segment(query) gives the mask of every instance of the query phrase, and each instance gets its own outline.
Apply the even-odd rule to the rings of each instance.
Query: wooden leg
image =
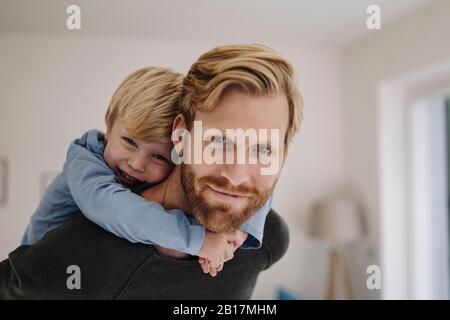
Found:
[[[345,256],[343,255],[341,255],[341,265],[343,270],[344,282],[346,297],[348,299],[353,299],[353,294],[351,285],[350,276],[348,265],[346,262]]]
[[[328,267],[328,269],[327,289],[325,298],[328,300],[331,300],[335,298],[336,275],[338,260],[338,254],[337,250],[333,249],[331,249],[329,254],[328,261],[329,262]]]

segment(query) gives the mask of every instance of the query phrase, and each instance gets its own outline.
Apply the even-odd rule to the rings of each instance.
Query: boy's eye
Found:
[[[129,144],[135,147],[137,147],[137,145],[132,139],[125,137],[122,138]]]
[[[160,160],[169,164],[171,164],[169,160],[167,160],[167,158],[159,154],[155,154],[151,156],[159,160]]]

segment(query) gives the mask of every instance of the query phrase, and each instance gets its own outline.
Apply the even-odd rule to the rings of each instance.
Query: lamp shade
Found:
[[[313,210],[311,220],[311,236],[318,239],[343,243],[361,239],[363,231],[362,224],[362,215],[356,203],[349,198],[345,197],[337,197],[324,200],[316,203]]]

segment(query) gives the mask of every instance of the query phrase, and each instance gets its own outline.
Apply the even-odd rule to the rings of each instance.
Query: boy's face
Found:
[[[109,128],[105,138],[107,142],[104,152],[104,160],[114,171],[116,176],[123,185],[128,188],[143,182],[156,184],[164,180],[170,173],[173,168],[173,164],[171,161],[171,150],[174,145],[170,142],[166,143],[156,142],[148,142],[131,137],[123,127],[120,120],[118,118],[114,123],[113,128]]]

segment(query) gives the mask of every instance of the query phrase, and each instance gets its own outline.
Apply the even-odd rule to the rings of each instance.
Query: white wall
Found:
[[[8,159],[10,165],[9,196],[7,205],[0,208],[0,259],[4,259],[18,244],[29,218],[39,201],[39,177],[45,171],[61,170],[69,142],[91,128],[104,129],[103,116],[112,94],[119,83],[129,72],[146,65],[167,66],[184,73],[201,53],[220,43],[206,41],[197,43],[181,41],[173,42],[152,38],[132,38],[81,36],[68,31],[67,35],[17,34],[0,34],[0,156]],[[287,254],[276,266],[261,275],[254,298],[274,298],[274,288],[280,285],[311,298],[323,297],[323,282],[325,274],[325,248],[308,240],[304,234],[307,213],[313,200],[345,188],[345,166],[344,161],[343,116],[340,92],[341,71],[339,50],[305,45],[297,47],[274,43],[266,43],[287,57],[293,64],[298,74],[299,85],[305,100],[305,123],[290,150],[289,158],[276,190],[274,208],[287,219],[291,232],[291,244]]]
[[[378,181],[379,169],[378,165],[379,151],[377,147],[378,142],[377,101],[377,86],[382,82],[431,67],[450,58],[450,44],[448,40],[450,27],[450,1],[437,1],[430,6],[406,17],[394,24],[389,25],[378,31],[372,31],[372,35],[350,45],[343,49],[344,89],[344,103],[346,115],[345,126],[346,130],[345,135],[349,186],[353,193],[365,203],[369,219],[370,237],[374,243],[379,243],[380,225],[379,179]]]

